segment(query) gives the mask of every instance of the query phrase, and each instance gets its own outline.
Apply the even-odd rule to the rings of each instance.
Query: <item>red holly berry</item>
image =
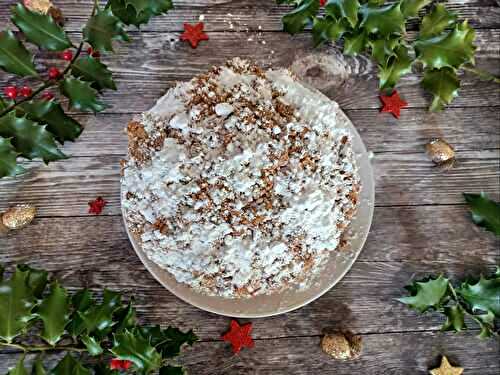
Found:
[[[101,57],[100,56],[100,52],[97,50],[95,50],[91,47],[90,46],[87,50],[87,53],[91,56],[97,58]]]
[[[60,75],[61,74],[58,68],[54,67],[51,67],[48,72],[48,74],[50,79],[57,79]]]
[[[102,197],[99,197],[93,201],[89,202],[89,213],[92,213],[97,215],[101,213],[104,207],[107,203]]]
[[[325,6],[327,1],[328,0],[320,0],[320,6]]]
[[[48,101],[53,99],[54,98],[54,94],[52,92],[48,91],[49,92],[44,92],[41,97],[43,98],[41,99]]]
[[[114,358],[114,359],[111,360],[110,365],[110,369],[113,370],[127,370],[132,366],[132,362],[128,360],[122,360]]]
[[[407,107],[408,103],[400,98],[399,93],[395,90],[391,95],[380,95],[379,97],[383,104],[383,109],[382,107],[381,112],[385,112],[392,113],[394,117],[399,118],[401,109]]]
[[[20,89],[20,95],[24,97],[27,97],[31,95],[32,93],[32,89],[30,87],[26,86],[25,86]]]
[[[71,61],[73,58],[73,54],[71,50],[67,50],[61,53],[61,58],[66,61]]]
[[[222,339],[231,343],[232,345],[232,349],[235,354],[239,353],[243,347],[253,348],[255,344],[250,334],[252,330],[252,324],[250,323],[240,326],[237,321],[233,320],[232,319],[229,332],[222,336]]]
[[[12,100],[16,99],[16,98],[18,94],[17,88],[13,86],[9,86],[4,88],[4,92],[5,96]]]
[[[187,41],[191,44],[192,48],[196,48],[200,41],[209,40],[209,36],[205,34],[203,30],[204,26],[203,22],[200,22],[195,25],[191,25],[184,22],[184,33],[179,38],[183,41]]]

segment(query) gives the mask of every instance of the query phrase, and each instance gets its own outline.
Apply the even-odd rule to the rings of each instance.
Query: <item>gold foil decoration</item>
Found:
[[[360,336],[354,336],[349,333],[342,333],[338,332],[338,333],[327,334],[322,338],[321,345],[322,350],[333,358],[339,360],[350,360],[358,358],[360,356],[362,349],[362,340]]]
[[[15,230],[20,229],[24,227],[30,223],[34,218],[36,214],[36,209],[33,205],[27,204],[22,204],[10,208],[5,212],[1,216],[1,225],[9,230]]]
[[[426,145],[426,150],[429,157],[436,165],[442,168],[448,169],[454,166],[455,160],[455,152],[452,146],[443,139],[434,139]]]

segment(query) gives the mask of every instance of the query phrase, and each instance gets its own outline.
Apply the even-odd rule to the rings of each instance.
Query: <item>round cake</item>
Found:
[[[346,118],[339,115],[338,105],[314,90],[304,86],[287,69],[263,70],[245,60],[233,59],[225,65],[172,88],[151,109],[129,123],[127,130],[129,139],[128,159],[122,165],[122,198],[126,223],[148,258],[172,274],[178,282],[184,283],[205,294],[234,298],[274,293],[290,286],[302,288],[320,271],[332,252],[341,251],[347,242],[346,231],[358,205],[360,180],[351,143],[352,136],[344,125]]]

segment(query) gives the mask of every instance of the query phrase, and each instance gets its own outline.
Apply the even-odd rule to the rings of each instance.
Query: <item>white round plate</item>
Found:
[[[176,296],[184,301],[205,311],[227,316],[245,318],[254,318],[267,317],[285,313],[302,307],[317,299],[338,283],[349,270],[360,253],[368,235],[372,220],[374,208],[374,181],[373,172],[368,153],[361,138],[352,123],[336,105],[331,111],[336,113],[339,126],[349,129],[353,136],[352,142],[360,175],[362,186],[358,210],[349,227],[350,237],[350,246],[346,249],[341,251],[334,251],[326,264],[319,274],[310,282],[308,288],[299,290],[291,287],[281,292],[268,295],[259,295],[251,298],[235,299],[204,295],[177,281],[170,273],[153,262],[148,258],[141,248],[140,243],[129,230],[126,221],[125,225],[129,237],[135,251],[149,272],[167,289]],[[123,217],[126,217],[122,204]]]

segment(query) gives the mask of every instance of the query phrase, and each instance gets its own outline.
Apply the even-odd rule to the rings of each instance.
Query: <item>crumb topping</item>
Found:
[[[286,70],[264,70],[246,61],[235,59],[172,89],[149,111],[128,124],[129,149],[128,158],[123,168],[123,200],[129,227],[139,237],[143,249],[149,258],[174,275],[177,280],[205,293],[233,298],[277,291],[317,273],[331,252],[345,246],[344,232],[356,211],[360,184],[351,144],[351,134],[336,120],[335,103],[304,87]]]

